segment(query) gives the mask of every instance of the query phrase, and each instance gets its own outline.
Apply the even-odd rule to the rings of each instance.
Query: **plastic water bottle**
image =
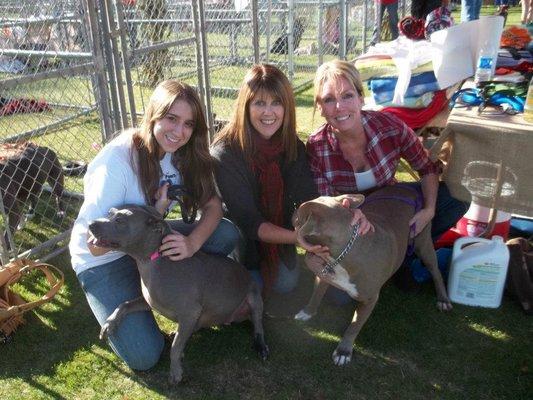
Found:
[[[496,54],[495,50],[493,46],[486,42],[483,47],[481,47],[479,55],[477,62],[474,80],[476,85],[478,85],[483,82],[491,81],[493,75],[493,71],[495,64],[495,58]]]
[[[533,77],[530,81],[525,103],[524,106],[524,120],[530,123],[533,123]]]

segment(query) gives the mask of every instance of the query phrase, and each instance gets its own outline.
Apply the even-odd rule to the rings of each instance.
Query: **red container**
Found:
[[[480,206],[472,202],[469,209],[465,215],[457,222],[456,226],[444,233],[435,244],[435,248],[447,247],[451,247],[458,238],[463,237],[478,237],[487,229],[490,213],[490,209],[486,207]],[[490,238],[495,235],[501,236],[506,241],[509,233],[511,214],[501,211],[497,211],[496,221],[494,227],[487,238]]]

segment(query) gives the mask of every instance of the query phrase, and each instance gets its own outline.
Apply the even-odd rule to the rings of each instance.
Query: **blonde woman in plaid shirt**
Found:
[[[387,185],[396,183],[395,176],[400,159],[404,158],[420,176],[420,181],[412,184],[415,188],[420,188],[424,198],[423,206],[414,216],[410,222],[415,225],[415,234],[419,233],[432,220],[432,235],[435,240],[443,233],[453,226],[466,211],[467,205],[453,198],[444,184],[439,182],[440,166],[430,160],[426,151],[413,131],[398,118],[390,114],[373,111],[363,111],[363,86],[358,72],[353,64],[340,60],[334,60],[324,64],[317,70],[314,82],[315,92],[315,108],[327,122],[310,136],[306,145],[310,166],[320,195],[336,195],[344,193],[365,193]]]

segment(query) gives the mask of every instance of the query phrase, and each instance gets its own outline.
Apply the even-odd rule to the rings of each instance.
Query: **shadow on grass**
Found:
[[[515,305],[506,299],[498,310],[465,307],[456,304],[450,314],[438,313],[433,285],[428,282],[416,296],[402,293],[390,284],[384,286],[379,303],[355,342],[353,362],[341,368],[333,365],[331,355],[352,317],[354,305],[338,307],[323,303],[316,317],[306,323],[293,320],[292,316],[306,304],[312,289],[313,275],[303,270],[298,288],[292,294],[274,296],[266,302],[265,333],[272,355],[263,363],[252,349],[252,327],[249,322],[200,330],[188,341],[184,357],[184,381],[177,388],[167,384],[170,362],[168,346],[156,367],[146,372],[134,372],[128,369],[98,337],[98,325],[92,314],[65,255],[51,262],[64,268],[66,283],[58,296],[44,307],[27,314],[28,323],[15,334],[13,342],[0,347],[0,378],[10,378],[7,388],[30,386],[33,397],[64,398],[147,398],[230,399],[356,399],[499,398],[527,398],[531,385],[531,321],[522,315]],[[175,324],[162,320],[163,329],[168,332],[175,330]]]

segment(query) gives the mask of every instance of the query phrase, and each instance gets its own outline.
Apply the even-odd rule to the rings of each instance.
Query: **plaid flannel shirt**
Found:
[[[427,152],[412,129],[396,117],[390,114],[373,111],[361,111],[363,128],[367,138],[367,146],[365,154],[371,166],[378,187],[397,182],[394,178],[400,158],[404,158],[409,164],[421,177],[428,174],[438,174],[441,168],[430,160]],[[332,196],[347,193],[355,193],[359,192],[353,168],[344,158],[339,147],[338,141],[329,124],[325,124],[309,137],[306,145],[310,167],[320,195]]]

